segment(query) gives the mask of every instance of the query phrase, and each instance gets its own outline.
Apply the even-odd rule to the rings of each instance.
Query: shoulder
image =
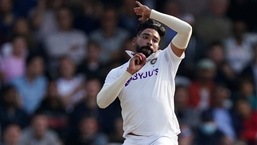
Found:
[[[27,128],[22,132],[22,136],[21,137],[23,141],[28,140],[30,140],[32,137],[32,131],[30,127],[28,128]]]
[[[39,83],[46,84],[47,84],[48,81],[46,77],[42,76],[41,76],[40,77],[39,76],[37,80]]]
[[[102,133],[98,133],[96,136],[97,143],[98,142],[107,143],[108,142],[108,138],[107,135],[106,135]]]
[[[91,40],[92,39],[100,38],[102,36],[102,32],[101,31],[97,29],[98,30],[93,31],[90,36]]]
[[[127,30],[120,28],[118,28],[117,31],[119,35],[125,35],[123,36],[129,35],[129,32]]]
[[[22,75],[21,77],[15,78],[11,83],[12,85],[17,86],[21,84],[24,84],[25,83],[25,79]]]
[[[111,83],[112,82],[122,75],[122,72],[123,74],[126,70],[128,66],[128,62],[118,67],[112,69],[107,75],[107,76],[105,80],[105,84]]]
[[[57,139],[58,137],[57,133],[53,132],[55,131],[49,130],[46,132],[46,137],[50,139]]]
[[[112,69],[109,73],[110,74],[120,74],[118,73],[122,72],[127,69],[127,68],[129,64],[129,62],[127,62],[122,65]]]
[[[84,37],[82,38],[86,37],[86,34],[83,32],[79,30],[75,29],[73,31],[72,29],[72,34],[78,37]]]
[[[185,55],[185,53],[183,53],[180,57],[175,54],[172,49],[170,43],[167,47],[162,50],[159,50],[160,56],[161,57],[166,57],[164,58],[168,61],[172,60],[173,62],[180,61],[183,59],[184,59]]]

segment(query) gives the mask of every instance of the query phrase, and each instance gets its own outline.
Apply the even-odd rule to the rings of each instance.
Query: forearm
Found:
[[[173,16],[158,12],[154,10],[151,10],[150,17],[152,19],[154,19],[164,24],[170,28],[177,32],[177,34],[173,39],[172,41],[173,45],[174,45],[179,48],[184,49],[186,48],[190,39],[192,32],[192,27],[187,23]]]
[[[126,72],[110,85],[104,85],[100,92],[98,93],[97,98],[97,103],[100,108],[106,108],[108,106],[115,100],[122,89],[127,81],[129,80],[132,75],[126,71]]]

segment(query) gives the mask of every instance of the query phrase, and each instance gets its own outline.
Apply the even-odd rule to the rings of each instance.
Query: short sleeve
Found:
[[[176,72],[181,62],[184,58],[185,57],[185,53],[181,54],[183,55],[179,57],[175,55],[175,54],[172,50],[169,44],[163,51],[165,59],[165,60],[170,66],[172,70]]]

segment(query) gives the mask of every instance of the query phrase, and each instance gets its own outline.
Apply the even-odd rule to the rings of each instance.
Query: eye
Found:
[[[158,40],[157,39],[153,39],[153,40],[154,43],[158,43]]]
[[[143,39],[148,39],[148,37],[146,36],[142,36]]]

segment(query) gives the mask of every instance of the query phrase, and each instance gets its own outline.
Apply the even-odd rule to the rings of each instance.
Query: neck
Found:
[[[66,80],[72,80],[74,78],[73,75],[69,75],[71,76],[68,76],[62,77]]]
[[[104,32],[104,36],[107,38],[108,38],[114,35],[114,31],[111,29],[104,29],[103,32]]]
[[[200,86],[204,87],[208,87],[210,83],[210,81],[208,80],[200,80],[199,82]]]
[[[26,79],[30,82],[34,81],[33,80],[37,78],[37,76],[31,75],[27,74],[29,75],[26,75]]]
[[[91,58],[93,59],[88,58],[90,59],[87,59],[88,64],[93,64],[98,63],[99,60],[97,59]]]
[[[240,45],[242,44],[243,40],[243,36],[237,36],[239,37],[235,37],[236,41],[237,44]]]
[[[63,32],[67,32],[71,31],[71,28],[60,28],[60,31]]]
[[[87,106],[92,109],[97,108],[97,105],[95,100],[91,99],[87,99],[86,102]],[[87,97],[88,97],[88,96],[87,95]]]

